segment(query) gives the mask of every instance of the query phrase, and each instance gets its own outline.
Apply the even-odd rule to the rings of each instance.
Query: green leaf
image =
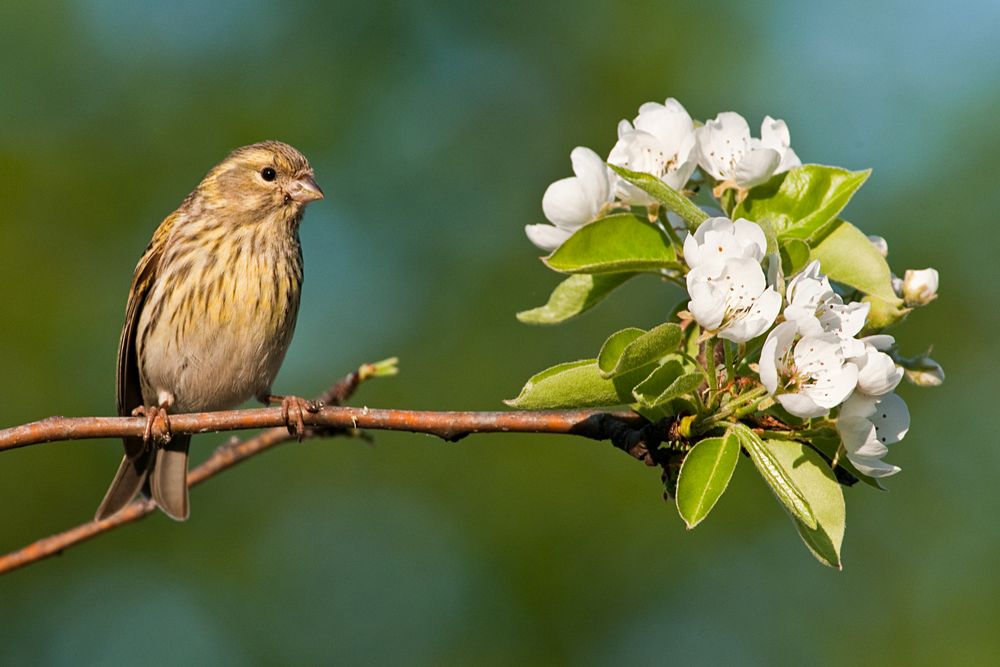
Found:
[[[606,217],[586,225],[578,230],[549,256],[543,259],[547,266],[559,272],[597,274],[643,271],[654,271],[666,268],[679,268],[675,251],[669,239],[664,232],[655,225],[631,213],[622,213]]]
[[[637,274],[633,273],[596,274],[576,274],[565,279],[554,289],[545,305],[517,313],[517,319],[523,323],[536,324],[557,324],[567,320],[588,310],[601,301],[616,288]]]
[[[643,328],[629,327],[614,333],[606,339],[598,355],[598,364],[602,377],[610,377],[609,371],[615,367],[624,350],[634,341],[647,333]]]
[[[790,238],[784,240],[781,244],[781,255],[783,272],[787,276],[792,276],[799,272],[808,264],[810,257],[810,249],[807,243],[798,239]]]
[[[695,230],[701,222],[708,218],[707,214],[690,201],[687,197],[672,188],[658,178],[648,173],[637,172],[612,164],[607,165],[616,173],[627,181],[643,190],[665,206],[670,211],[681,217],[691,231]]]
[[[765,219],[758,222],[758,226],[760,227],[764,234],[766,242],[765,253],[767,255],[774,253],[779,252],[780,248],[776,230],[769,220]]]
[[[654,407],[694,391],[706,379],[702,372],[686,373],[684,365],[677,359],[672,359],[657,368],[644,380],[635,387],[632,393],[643,407]]]
[[[865,234],[848,222],[842,221],[840,225],[820,243],[812,247],[811,258],[820,260],[820,270],[831,279],[880,298],[890,304],[901,303],[892,288],[890,268],[878,250],[869,240]]]
[[[700,326],[693,320],[685,330],[684,347],[684,351],[692,358],[697,358],[700,351],[700,339],[702,335],[702,331]]]
[[[659,360],[668,354],[676,352],[683,334],[680,326],[675,323],[666,323],[657,326],[647,332],[637,329],[626,329],[616,333],[606,342],[598,357],[602,377],[613,377],[633,370]],[[633,334],[638,331],[638,335]]]
[[[731,427],[731,432],[735,434],[757,468],[760,474],[779,500],[794,518],[811,529],[816,529],[817,521],[804,493],[787,473],[757,434],[743,424],[739,423]]]
[[[815,518],[815,525],[809,526],[792,514],[792,519],[801,538],[816,558],[830,567],[842,569],[841,550],[845,527],[845,505],[842,489],[826,461],[813,449],[799,442],[780,440],[769,440],[763,443],[775,461],[803,492]]]
[[[680,515],[688,529],[692,529],[706,517],[726,489],[734,472],[739,456],[740,446],[737,438],[731,434],[724,437],[707,438],[699,442],[687,453],[681,466],[676,489],[676,504]]]
[[[524,409],[549,409],[583,407],[613,406],[634,402],[630,391],[650,370],[649,366],[611,379],[601,377],[596,360],[588,359],[560,364],[545,370],[531,377],[516,398],[504,401],[508,406]]]
[[[732,215],[733,219],[741,217],[756,221],[768,221],[773,225],[779,239],[792,238],[802,239],[812,245],[823,238],[836,225],[836,218],[854,194],[869,177],[871,170],[853,172],[839,168],[819,165],[805,165],[777,175],[765,183],[751,189],[744,200],[737,206]]]

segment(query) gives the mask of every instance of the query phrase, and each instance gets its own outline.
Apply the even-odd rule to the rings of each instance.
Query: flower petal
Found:
[[[716,179],[721,181],[733,178],[736,166],[750,149],[750,130],[745,118],[734,112],[722,112],[695,131],[698,142],[698,163],[701,168]]]
[[[828,408],[832,408],[841,404],[855,389],[857,385],[858,370],[856,366],[848,363],[833,371],[827,373],[822,376],[806,391],[815,402]]]
[[[608,163],[635,171],[660,177],[669,158],[664,148],[655,136],[640,130],[631,130],[623,133],[609,154]],[[646,206],[656,202],[655,198],[629,182],[619,178],[616,183],[617,196],[630,205]]]
[[[777,151],[781,157],[778,165],[774,173],[780,173],[801,165],[801,162],[796,153],[790,148],[790,135],[786,123],[782,120],[765,116],[761,126],[761,144],[765,147]]]
[[[768,335],[761,350],[759,365],[759,372],[762,383],[770,394],[774,395],[778,386],[778,373],[785,370],[783,363],[778,363],[787,356],[796,335],[796,327],[794,323],[784,322],[775,327]]]
[[[781,154],[772,149],[751,143],[751,148],[735,166],[732,172],[732,178],[740,187],[751,188],[766,181],[774,175],[781,160]]]
[[[895,394],[872,398],[856,391],[842,406],[837,421],[837,428],[849,460],[864,474],[875,477],[889,476],[900,471],[899,467],[881,461],[888,452],[888,445],[898,442],[905,435],[909,425],[909,414],[904,402]]]
[[[525,226],[525,232],[531,242],[539,248],[547,252],[553,251],[572,235],[573,231],[546,224],[533,224]]]
[[[776,399],[790,414],[803,418],[813,418],[825,415],[829,412],[829,409],[818,405],[808,396],[802,393],[777,394]]]
[[[763,258],[766,250],[766,238],[760,226],[753,222],[740,218],[734,222],[726,217],[719,216],[706,219],[701,223],[693,235],[689,234],[684,240],[684,253],[685,261],[690,268],[705,268],[713,276],[718,275],[726,261],[733,258],[750,258],[759,264]]]
[[[687,111],[674,100],[676,104],[669,107],[665,105],[650,102],[642,105],[639,110],[639,114],[634,121],[634,128],[651,133],[666,144],[677,144],[688,133],[693,132],[693,122]]]
[[[702,327],[708,330],[715,330],[721,325],[725,312],[725,302],[724,295],[704,281],[695,280],[693,283],[689,282],[688,289],[691,299],[688,305],[688,309]]]
[[[872,347],[868,347],[865,356],[853,362],[859,367],[858,384],[858,389],[869,396],[881,396],[894,390],[903,377],[903,369],[897,366],[893,360],[888,354],[879,351]]]
[[[589,203],[593,218],[610,197],[610,172],[604,161],[591,149],[584,147],[576,147],[571,153],[571,160],[574,172],[578,179],[581,189]]]
[[[761,127],[761,141],[764,146],[775,150],[779,152],[783,152],[790,147],[790,133],[785,122],[780,119],[774,119],[768,115],[764,118]]]
[[[910,422],[910,415],[907,407],[903,399],[894,393],[880,397],[876,401],[876,410],[870,418],[875,427],[878,439],[882,443],[888,445],[901,441],[909,430]]]
[[[578,177],[568,177],[556,181],[549,185],[544,194],[542,205],[545,217],[557,226],[572,230],[579,228],[591,220],[596,213],[589,198],[584,191]]]
[[[738,343],[745,343],[761,335],[772,325],[780,310],[782,300],[780,295],[770,285],[755,300],[754,304],[746,315],[736,318],[719,333],[719,337]]]
[[[766,237],[763,230],[759,224],[742,218],[739,218],[733,222],[733,233],[744,250],[743,256],[752,258],[759,262],[763,259],[766,253],[767,244]]]
[[[876,478],[890,476],[900,472],[901,468],[883,461],[878,458],[855,455],[848,454],[848,458],[858,471],[868,476]]]

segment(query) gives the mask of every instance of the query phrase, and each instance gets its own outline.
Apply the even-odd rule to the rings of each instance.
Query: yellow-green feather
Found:
[[[125,319],[120,337],[117,360],[116,388],[117,410],[119,415],[126,416],[143,403],[135,341],[137,325],[150,288],[155,280],[166,242],[178,214],[175,212],[161,222],[136,267],[131,285],[127,303]],[[124,438],[126,454],[131,458],[136,456],[143,451],[142,438]]]

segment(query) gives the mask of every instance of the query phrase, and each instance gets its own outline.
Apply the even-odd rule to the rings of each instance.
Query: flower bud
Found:
[[[882,256],[884,258],[888,256],[888,245],[886,239],[880,236],[874,235],[869,235],[867,239],[872,243]]]
[[[897,297],[902,298],[903,280],[894,274],[891,274],[891,285],[894,292]]]
[[[918,386],[925,387],[932,387],[941,385],[945,378],[945,374],[941,366],[934,360],[928,356],[924,355],[907,362],[905,365],[905,376],[909,382]]]
[[[924,306],[937,297],[939,277],[937,270],[930,268],[920,270],[907,270],[904,276],[902,287],[902,296],[907,306]]]

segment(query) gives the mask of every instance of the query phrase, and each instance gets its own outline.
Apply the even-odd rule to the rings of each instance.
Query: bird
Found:
[[[305,156],[288,144],[271,140],[237,148],[211,170],[177,208],[160,223],[136,266],[131,284],[118,348],[116,386],[118,415],[147,417],[143,437],[123,437],[125,454],[116,474],[97,511],[95,521],[114,516],[142,490],[168,516],[181,522],[189,517],[187,474],[190,434],[170,434],[169,414],[230,409],[254,397],[266,404],[280,403],[288,430],[302,437],[304,411],[316,412],[321,405],[295,396],[272,395],[271,388],[291,341],[298,313],[304,271],[298,230],[307,204],[325,197]]]

